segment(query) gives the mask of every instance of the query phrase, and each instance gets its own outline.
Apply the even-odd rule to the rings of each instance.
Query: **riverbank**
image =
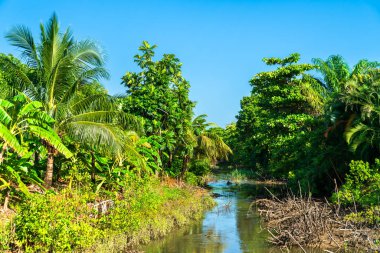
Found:
[[[161,180],[154,178],[148,178],[140,179],[136,177],[128,180],[122,190],[117,192],[109,192],[105,189],[95,193],[89,189],[81,188],[67,188],[63,190],[59,190],[55,193],[33,194],[28,200],[13,207],[16,212],[12,215],[8,215],[7,219],[3,219],[0,234],[0,246],[2,251],[49,252],[115,252],[126,251],[133,248],[137,245],[162,237],[174,229],[185,225],[202,217],[205,210],[213,206],[214,202],[207,191],[201,188],[189,186],[171,179]]]
[[[255,212],[259,212],[264,221],[264,225],[270,234],[269,241],[273,244],[284,248],[297,247],[301,248],[304,252],[308,252],[303,248],[319,248],[323,250],[332,250],[340,252],[344,251],[353,252],[380,252],[380,227],[375,217],[379,217],[379,209],[374,208],[371,217],[370,213],[366,214],[353,210],[340,208],[325,201],[313,200],[310,198],[303,198],[289,197],[285,199],[260,199],[253,202],[252,208]],[[360,219],[364,214],[366,219]]]

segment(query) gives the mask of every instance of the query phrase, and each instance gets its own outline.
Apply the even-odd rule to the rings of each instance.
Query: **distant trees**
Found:
[[[182,178],[188,169],[190,161],[195,154],[196,158],[202,154],[214,160],[220,158],[227,156],[230,150],[218,136],[206,131],[205,115],[192,120],[195,103],[189,99],[189,83],[182,77],[181,70],[182,65],[174,55],[170,54],[166,54],[158,61],[153,60],[155,47],[144,41],[140,48],[141,54],[135,56],[135,61],[141,69],[141,72],[127,72],[123,79],[123,83],[127,88],[127,95],[123,103],[123,111],[145,118],[145,131],[148,136],[156,136],[156,140],[160,146],[160,160],[163,161],[164,167],[174,175],[180,173]]]

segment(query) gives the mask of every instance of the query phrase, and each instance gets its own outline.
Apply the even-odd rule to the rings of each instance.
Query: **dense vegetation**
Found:
[[[180,60],[172,54],[164,54],[161,59],[155,59],[155,46],[144,41],[134,59],[140,71],[126,73],[121,79],[126,91],[123,96],[110,96],[100,82],[108,76],[102,51],[97,44],[89,40],[76,41],[70,29],[60,30],[57,18],[54,14],[45,25],[40,25],[41,36],[37,42],[27,27],[17,26],[7,33],[6,39],[22,53],[19,59],[11,55],[0,54],[0,190],[4,216],[0,233],[0,249],[35,251],[108,250],[114,247],[133,245],[164,235],[176,226],[187,223],[212,204],[201,190],[184,185],[182,181],[195,185],[201,184],[211,167],[219,163],[246,169],[244,175],[237,170],[233,172],[237,180],[247,177],[285,180],[294,190],[300,188],[317,196],[325,196],[342,205],[356,205],[361,209],[356,218],[365,220],[369,215],[372,223],[379,221],[380,171],[380,63],[361,60],[351,69],[340,55],[330,56],[327,60],[313,59],[312,63],[299,63],[300,54],[293,54],[285,58],[267,58],[263,61],[273,70],[256,74],[250,82],[252,87],[251,95],[242,99],[237,121],[223,129],[207,122],[206,115],[194,116],[195,102],[189,99],[190,83],[182,76]]]
[[[0,137],[1,141],[0,162],[1,197],[4,214],[0,236],[0,245],[2,249],[42,250],[58,252],[72,250],[92,250],[96,247],[112,248],[108,243],[120,238],[120,243],[112,246],[122,247],[137,244],[165,234],[175,227],[200,216],[204,209],[210,207],[212,203],[203,191],[183,185],[178,179],[194,184],[200,183],[202,176],[208,173],[211,164],[220,159],[226,159],[231,150],[214,131],[203,115],[195,118],[193,111],[195,103],[189,99],[189,83],[181,76],[181,62],[173,55],[169,54],[158,60],[154,60],[154,47],[144,41],[135,60],[142,71],[138,73],[129,72],[121,79],[127,90],[125,96],[111,97],[100,83],[109,74],[105,68],[104,54],[97,44],[89,40],[76,41],[70,29],[60,30],[57,16],[53,15],[45,25],[41,24],[40,39],[36,41],[28,27],[16,26],[6,34],[6,39],[21,52],[20,60],[11,55],[0,54]],[[170,181],[169,177],[177,179]]]
[[[233,164],[252,169],[260,179],[278,179],[287,181],[294,191],[298,192],[300,188],[305,192],[309,192],[316,196],[333,196],[333,201],[347,206],[356,205],[360,208],[375,210],[379,218],[379,198],[380,194],[379,165],[380,148],[379,144],[380,124],[380,99],[380,63],[366,60],[361,60],[351,69],[341,56],[337,55],[330,56],[327,60],[315,59],[309,64],[299,64],[300,54],[292,54],[284,59],[272,58],[263,59],[268,66],[276,66],[273,70],[256,74],[250,81],[252,88],[251,95],[242,99],[241,110],[237,116],[237,122],[226,127],[223,135],[228,145],[235,151],[231,160]]]

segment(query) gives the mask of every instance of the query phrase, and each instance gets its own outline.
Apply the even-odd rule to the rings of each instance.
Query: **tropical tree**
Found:
[[[0,98],[7,99],[12,99],[13,97],[21,92],[24,92],[31,85],[31,81],[29,80],[28,76],[30,69],[24,64],[19,60],[11,55],[5,55],[0,53]]]
[[[361,60],[351,69],[343,58],[338,55],[332,55],[327,60],[317,59],[313,59],[318,71],[323,75],[323,83],[327,90],[328,90],[325,109],[325,116],[327,120],[328,127],[325,133],[326,138],[336,132],[338,137],[335,143],[347,140],[353,152],[357,151],[358,147],[362,146],[361,153],[364,154],[370,147],[374,147],[376,136],[376,118],[378,117],[376,113],[378,86],[378,70],[380,63],[375,61]]]
[[[182,169],[187,167],[192,153],[193,143],[191,136],[191,121],[193,113],[194,102],[189,99],[189,91],[190,85],[183,77],[181,71],[181,64],[177,58],[172,54],[164,54],[161,60],[153,61],[155,45],[151,46],[148,42],[144,41],[140,47],[141,54],[135,56],[135,61],[142,70],[139,72],[127,72],[123,79],[123,83],[127,88],[127,95],[124,101],[123,109],[128,113],[145,118],[145,128],[147,136],[158,136],[157,140],[160,145],[160,158],[167,168],[172,168],[174,162],[177,172],[182,160]]]
[[[341,96],[341,101],[347,106],[347,110],[351,111],[353,116],[351,122],[345,132],[345,137],[352,151],[358,152],[362,159],[373,162],[380,154],[380,73],[377,68],[366,74],[356,76],[351,80],[346,83],[344,91]]]
[[[46,25],[41,24],[41,35],[39,44],[36,44],[30,30],[24,26],[15,26],[6,36],[10,43],[22,51],[22,55],[32,72],[29,76],[30,84],[26,92],[33,100],[41,102],[46,113],[55,120],[53,128],[61,138],[66,134],[71,138],[82,143],[90,143],[117,146],[120,131],[115,126],[115,119],[120,119],[126,115],[116,110],[108,108],[99,108],[106,96],[88,97],[84,99],[77,99],[78,92],[83,86],[101,78],[107,78],[108,74],[104,67],[104,57],[98,46],[90,40],[74,41],[71,30],[67,29],[64,33],[60,32],[57,16],[54,13]],[[53,177],[54,157],[56,153],[55,147],[47,143],[48,157],[45,179],[45,184],[50,187]]]
[[[375,61],[361,60],[351,69],[342,56],[338,55],[333,55],[324,60],[317,58],[313,59],[313,63],[316,65],[316,69],[322,76],[322,80],[320,80],[326,91],[324,94],[325,102],[325,109],[324,113],[330,126],[327,130],[326,135],[331,131],[343,124],[345,130],[352,121],[353,113],[348,110],[341,98],[342,93],[344,93],[348,82],[357,80],[361,76],[366,74],[379,67],[380,63]]]
[[[278,67],[275,70],[259,73],[252,78],[250,82],[252,87],[251,96],[243,98],[241,102],[242,108],[237,117],[238,138],[242,148],[246,150],[246,155],[252,158],[246,160],[258,170],[267,174],[282,176],[286,176],[290,169],[295,167],[295,155],[300,147],[294,147],[293,144],[296,140],[306,135],[315,128],[315,118],[319,116],[323,110],[323,87],[306,72],[315,68],[312,64],[299,64],[300,54],[292,54],[284,59],[274,58],[264,58],[264,62],[268,65],[274,65]]]
[[[194,149],[194,156],[196,159],[200,159],[204,158],[208,159],[214,163],[221,159],[228,160],[228,156],[233,153],[228,145],[224,142],[222,138],[218,132],[219,128],[213,123],[209,123],[206,119],[207,115],[203,114],[194,118],[192,123],[193,131],[196,141],[196,145]]]

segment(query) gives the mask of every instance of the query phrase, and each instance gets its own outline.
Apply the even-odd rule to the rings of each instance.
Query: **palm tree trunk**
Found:
[[[96,169],[95,164],[95,160],[94,151],[89,152],[91,153],[91,165],[92,169],[91,174],[91,180],[93,184],[94,182],[94,185],[96,181],[95,177]]]
[[[185,155],[185,157],[183,159],[182,171],[180,177],[180,179],[184,179],[184,177],[188,169],[188,165],[190,157],[188,156],[190,155]]]
[[[7,212],[6,211],[8,210],[8,206],[10,197],[10,193],[11,191],[12,190],[8,189],[6,194],[3,207],[3,211]]]
[[[46,172],[44,180],[45,188],[46,186],[48,188],[52,186],[53,178],[54,160],[55,150],[52,146],[48,144],[48,148],[47,146],[48,152],[47,163]]]

